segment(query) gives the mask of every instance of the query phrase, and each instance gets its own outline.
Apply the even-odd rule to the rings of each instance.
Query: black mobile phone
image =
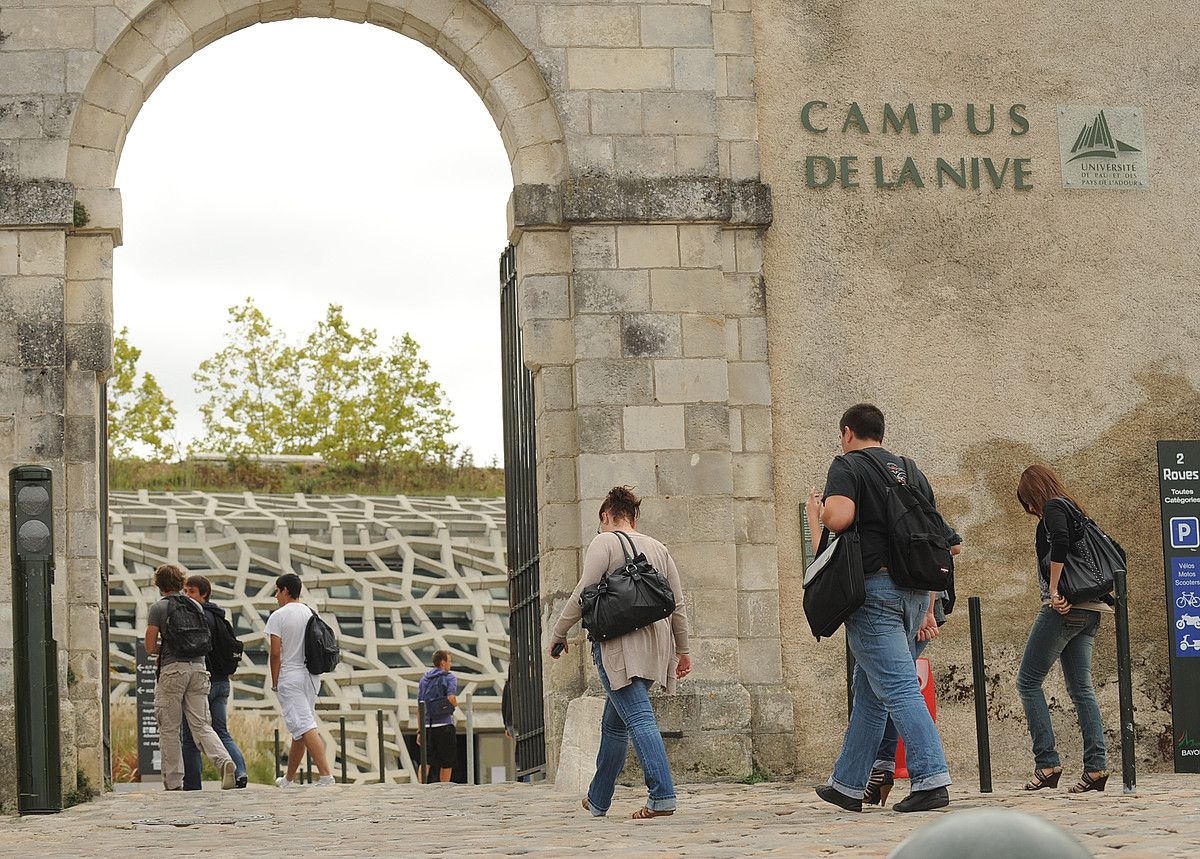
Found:
[[[552,658],[558,658],[564,650],[566,646],[564,642],[557,642],[552,646],[551,653]]]

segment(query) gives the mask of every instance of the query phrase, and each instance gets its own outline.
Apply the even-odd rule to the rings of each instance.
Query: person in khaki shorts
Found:
[[[180,732],[182,719],[186,718],[194,741],[213,763],[222,775],[222,789],[233,789],[236,783],[235,765],[211,725],[208,700],[210,678],[206,668],[204,655],[187,656],[174,653],[168,637],[160,634],[166,625],[173,597],[189,599],[181,594],[185,579],[183,571],[177,566],[168,564],[158,567],[153,579],[162,596],[149,610],[144,642],[147,654],[159,654],[159,675],[155,690],[155,710],[159,731],[164,787],[168,790],[182,790],[184,771]]]

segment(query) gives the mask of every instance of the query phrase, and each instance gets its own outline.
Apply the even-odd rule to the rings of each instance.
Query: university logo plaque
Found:
[[[1149,188],[1149,176],[1146,162],[1143,112],[1136,107],[1059,106],[1057,112],[1062,176],[1064,188],[1091,190],[1143,190]]]

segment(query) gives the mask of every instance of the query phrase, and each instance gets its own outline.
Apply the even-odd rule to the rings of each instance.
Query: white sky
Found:
[[[472,448],[480,465],[502,454],[499,347],[498,258],[506,243],[505,208],[512,181],[500,136],[480,99],[458,73],[431,50],[388,29],[339,21],[307,19],[251,26],[210,45],[169,73],[140,112],[128,137],[117,176],[124,203],[124,245],[114,254],[115,327],[128,326],[132,343],[143,350],[141,368],[154,373],[178,409],[181,440],[200,435],[201,423],[191,375],[198,363],[222,347],[227,308],[251,295],[274,323],[295,337],[311,328],[329,302],[341,302],[353,327],[376,327],[384,343],[407,330],[418,342],[435,378],[446,390],[459,428],[452,440]]]

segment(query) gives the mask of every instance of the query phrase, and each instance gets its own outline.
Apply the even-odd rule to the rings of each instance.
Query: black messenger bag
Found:
[[[599,582],[583,589],[579,598],[582,609],[582,623],[591,641],[604,641],[619,637],[670,616],[676,609],[674,593],[664,575],[655,569],[642,552],[637,552],[631,539],[625,532],[616,531],[625,557],[624,563],[614,571],[605,574]]]
[[[807,569],[803,581],[803,609],[813,635],[819,640],[833,634],[853,612],[865,603],[865,583],[859,534],[856,525],[839,534],[834,534],[825,528],[816,551],[817,557]]]

